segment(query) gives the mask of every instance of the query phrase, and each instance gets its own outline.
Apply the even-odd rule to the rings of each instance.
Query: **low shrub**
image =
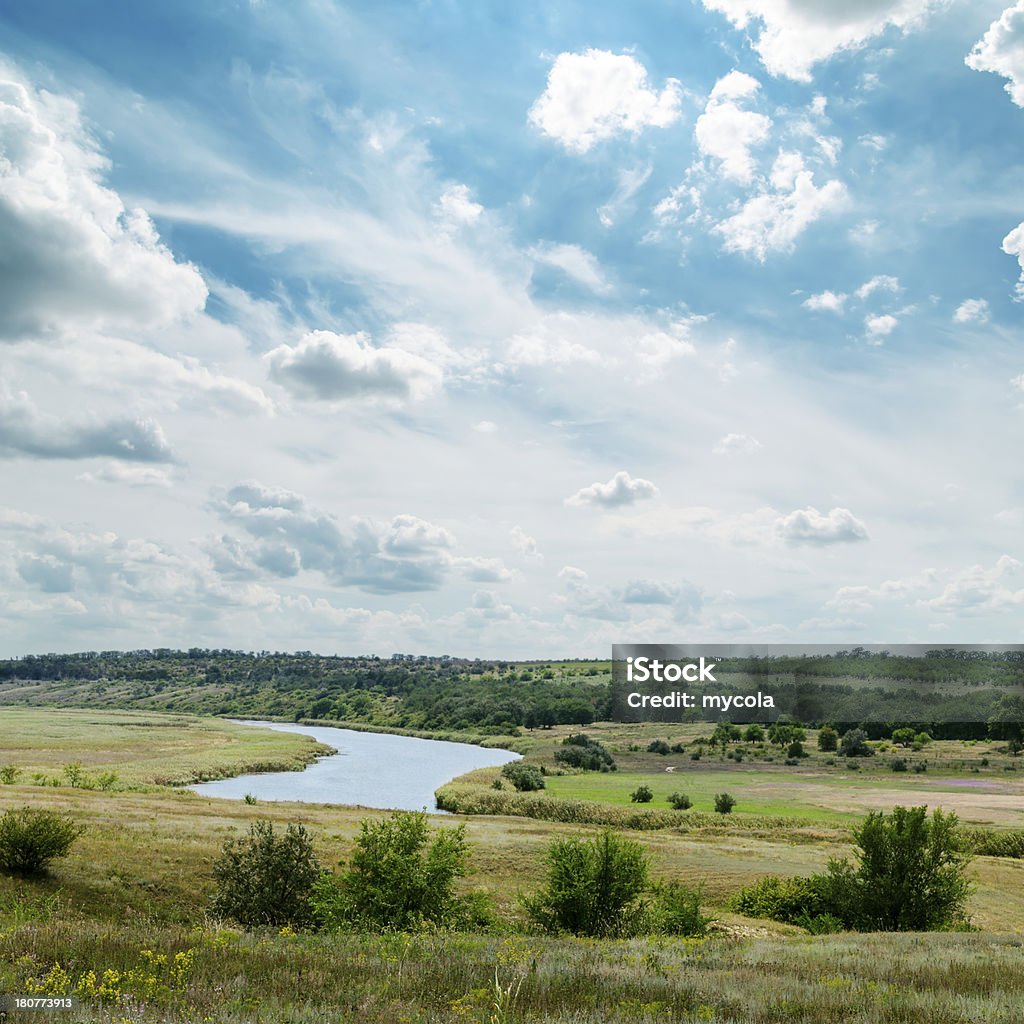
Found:
[[[548,932],[604,937],[636,934],[641,928],[645,911],[642,899],[648,887],[648,860],[639,843],[621,836],[608,828],[590,840],[575,838],[556,840],[546,852],[547,875],[544,887],[539,892],[523,899],[523,905],[533,921]]]
[[[71,818],[46,810],[23,807],[7,811],[0,819],[0,869],[8,873],[30,876],[46,874],[52,860],[67,856],[73,844],[86,829]]]
[[[401,811],[382,821],[363,820],[347,870],[338,876],[324,875],[316,884],[311,898],[315,918],[323,927],[334,929],[348,926],[373,930],[417,931],[428,925],[455,927],[488,915],[486,894],[479,894],[470,903],[456,893],[455,881],[466,874],[468,854],[464,825],[437,830],[431,839],[426,813]]]
[[[653,885],[651,892],[652,899],[647,913],[644,930],[649,933],[684,936],[703,936],[712,920],[701,912],[702,893],[700,889],[690,888],[677,880]]]
[[[653,791],[648,785],[639,785],[631,794],[631,801],[635,803],[650,803],[653,799]]]
[[[838,751],[841,756],[850,757],[867,757],[874,755],[874,750],[868,743],[867,733],[860,729],[851,729],[843,735]]]
[[[830,726],[825,726],[819,731],[817,741],[818,749],[823,752],[836,752],[838,745],[838,735],[835,729]]]
[[[662,755],[667,755],[671,752],[671,748],[667,742],[661,739],[657,739],[650,742],[647,748],[647,752]]]
[[[815,918],[827,912],[827,898],[822,881],[823,876],[817,875],[808,877],[799,876],[787,878],[772,876],[765,877],[753,885],[741,889],[730,901],[730,906],[739,913],[750,917],[765,918],[794,924],[801,917]]]
[[[926,807],[909,808],[897,807],[889,814],[873,811],[853,833],[856,849],[854,864],[846,860],[830,860],[827,872],[804,878],[767,878],[735,895],[732,906],[743,913],[797,923],[831,918],[846,928],[863,931],[923,931],[963,927],[967,922],[965,907],[971,887],[965,876],[966,845],[958,832],[956,815],[936,811],[929,817]],[[821,925],[832,928],[832,920]]]
[[[580,769],[594,771],[613,771],[617,769],[617,765],[609,751],[599,741],[591,739],[584,734],[576,734],[566,738],[561,748],[556,750],[554,756],[556,761]]]
[[[213,914],[233,919],[245,927],[276,926],[306,927],[313,921],[313,913],[310,899],[313,888],[323,871],[315,856],[310,835],[302,825],[288,825],[284,833],[276,833],[271,821],[261,820],[251,824],[248,837],[227,840],[213,870],[217,888],[210,907]]]
[[[545,786],[545,781],[541,768],[535,765],[529,765],[516,761],[505,765],[502,769],[502,775],[509,780],[517,791],[524,792],[543,790]]]
[[[903,773],[908,771],[908,763],[906,758],[899,757],[891,759],[890,763],[890,768],[892,772]]]
[[[960,836],[965,849],[977,855],[1024,859],[1024,830],[1013,830],[1001,831],[982,829],[961,829]]]
[[[686,810],[691,808],[693,804],[691,799],[686,793],[673,792],[668,798],[669,804],[676,810]]]

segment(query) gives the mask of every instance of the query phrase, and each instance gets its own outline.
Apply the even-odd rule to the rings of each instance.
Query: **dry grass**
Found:
[[[63,766],[78,762],[89,775],[113,771],[128,785],[172,785],[233,776],[253,771],[300,769],[330,748],[298,734],[235,725],[223,720],[193,716],[124,711],[101,711],[0,707],[0,766],[11,763],[22,770],[21,782],[27,782],[37,773],[61,780]]]

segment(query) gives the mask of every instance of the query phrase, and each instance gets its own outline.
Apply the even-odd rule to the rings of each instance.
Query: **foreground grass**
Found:
[[[127,971],[139,962],[142,949],[169,956],[192,949],[192,968],[177,989],[142,998],[91,1000],[60,1018],[67,1021],[251,1022],[317,1022],[341,1020],[363,1024],[472,1021],[577,1024],[608,1021],[656,1021],[779,1024],[803,1021],[824,1024],[943,1024],[1018,1024],[1024,997],[1020,936],[963,934],[737,938],[722,934],[703,940],[588,941],[534,937],[511,938],[471,935],[310,936],[245,934],[213,925],[194,929],[52,920],[11,926],[0,935],[0,990],[23,991],[28,977],[43,978],[58,961],[74,981],[86,972]],[[130,986],[118,983],[111,988],[127,997]]]
[[[0,707],[0,765],[13,764],[21,770],[20,782],[29,782],[36,774],[54,782],[63,782],[62,767],[79,762],[88,775],[114,771],[125,785],[175,785],[228,777],[255,771],[299,770],[332,749],[303,735],[236,725],[219,719],[128,711],[122,712]]]
[[[319,859],[332,867],[348,857],[362,818],[384,816],[386,812],[326,805],[271,803],[252,805],[180,792],[113,793],[0,785],[0,811],[25,804],[66,812],[88,827],[68,858],[55,864],[53,877],[30,883],[0,875],[0,907],[27,896],[37,900],[58,893],[71,910],[98,921],[148,920],[181,925],[203,921],[212,891],[211,867],[226,839],[244,835],[253,821],[264,817],[281,826],[291,822],[304,824],[314,835]],[[721,830],[729,824],[715,815],[707,831],[695,826],[688,832],[638,830],[630,833],[651,853],[655,876],[703,886],[707,905],[720,918],[735,891],[768,874],[809,874],[823,869],[829,858],[849,854],[848,835],[842,830]],[[465,820],[473,875],[465,881],[466,888],[488,890],[502,920],[514,924],[522,922],[518,897],[540,886],[544,871],[542,856],[553,839],[593,833],[594,826],[510,817],[433,817],[435,827]],[[978,857],[970,869],[978,884],[969,908],[976,927],[994,931],[1024,931],[1024,861]]]

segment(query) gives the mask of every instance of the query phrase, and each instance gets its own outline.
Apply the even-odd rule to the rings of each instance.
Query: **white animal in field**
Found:
[[[666,772],[670,773],[675,771],[675,766],[670,766],[665,768]]]

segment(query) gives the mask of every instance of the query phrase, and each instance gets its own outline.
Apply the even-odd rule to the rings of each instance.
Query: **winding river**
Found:
[[[503,765],[520,757],[518,753],[466,744],[336,728],[243,720],[240,724],[302,734],[335,748],[338,753],[321,758],[301,772],[288,771],[253,774],[199,784],[189,788],[203,795],[242,800],[247,793],[259,800],[343,804],[385,809],[422,810],[437,812],[434,790],[455,777],[477,768]]]

